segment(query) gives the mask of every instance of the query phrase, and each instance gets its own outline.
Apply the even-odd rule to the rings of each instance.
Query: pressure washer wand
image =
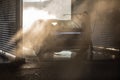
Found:
[[[2,50],[0,50],[0,55],[5,57],[11,62],[18,61],[19,62],[20,61],[25,62],[25,59],[23,58],[19,58],[12,54],[4,51]]]

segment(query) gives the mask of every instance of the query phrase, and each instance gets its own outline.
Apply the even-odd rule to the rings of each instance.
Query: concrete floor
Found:
[[[18,66],[14,66],[17,64],[0,64],[0,80],[118,80],[120,77],[119,67],[120,61],[116,60],[112,61],[114,60],[95,61],[81,60],[74,59],[70,59],[72,60],[53,60],[41,61],[34,63],[36,62],[29,62],[23,65],[19,68],[15,68]]]

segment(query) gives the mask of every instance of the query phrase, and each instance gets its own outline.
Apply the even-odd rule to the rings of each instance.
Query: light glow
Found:
[[[56,22],[52,22],[52,25],[55,26],[59,23]]]
[[[27,32],[31,27],[34,22],[41,19],[42,20],[55,19],[57,18],[53,15],[51,15],[46,11],[41,10],[31,7],[30,8],[24,9],[23,14],[23,32]]]
[[[47,1],[49,0],[22,0],[25,2],[42,2]]]

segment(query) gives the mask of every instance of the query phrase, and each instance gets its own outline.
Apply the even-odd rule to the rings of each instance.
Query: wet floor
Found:
[[[0,64],[1,65],[0,70],[0,80],[118,80],[120,77],[119,67],[120,62],[117,60],[106,60],[96,61],[80,60],[74,59],[71,59],[67,60],[50,60],[35,62],[29,62],[22,65],[21,68],[17,69],[16,67],[18,66],[14,66],[17,64],[12,65],[10,64]]]

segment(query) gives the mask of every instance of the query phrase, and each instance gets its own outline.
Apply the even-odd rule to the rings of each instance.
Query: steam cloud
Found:
[[[38,21],[33,21],[35,22],[31,25],[30,26],[30,30],[28,32],[24,33],[23,34],[22,28],[11,40],[11,42],[17,42],[18,44],[17,48],[17,52],[15,52],[17,56],[23,56],[28,54],[29,55],[34,55],[32,54],[36,55],[36,53],[38,53],[43,47],[43,46],[45,47],[43,48],[50,47],[51,47],[52,44],[54,44],[54,41],[51,42],[51,40],[54,40],[55,36],[56,38],[55,32],[59,31],[64,28],[60,28],[61,26],[62,25],[54,27],[50,25],[49,24],[48,26],[49,22],[42,20],[36,20]],[[79,25],[84,22],[87,26],[91,26],[92,30],[94,28],[93,26],[96,20],[99,19],[101,22],[101,20],[100,16],[97,15],[101,15],[106,16],[106,11],[113,12],[115,8],[119,8],[120,7],[116,5],[119,5],[120,1],[118,0],[72,0],[72,21],[70,22],[75,22]],[[86,11],[88,13],[89,19],[83,13],[84,12]],[[71,27],[72,26],[75,26],[75,24],[73,25],[69,23]],[[81,14],[79,15],[73,15],[75,14]],[[31,17],[30,15],[29,17]],[[105,21],[107,21],[106,19]],[[43,45],[47,45],[45,46]]]

